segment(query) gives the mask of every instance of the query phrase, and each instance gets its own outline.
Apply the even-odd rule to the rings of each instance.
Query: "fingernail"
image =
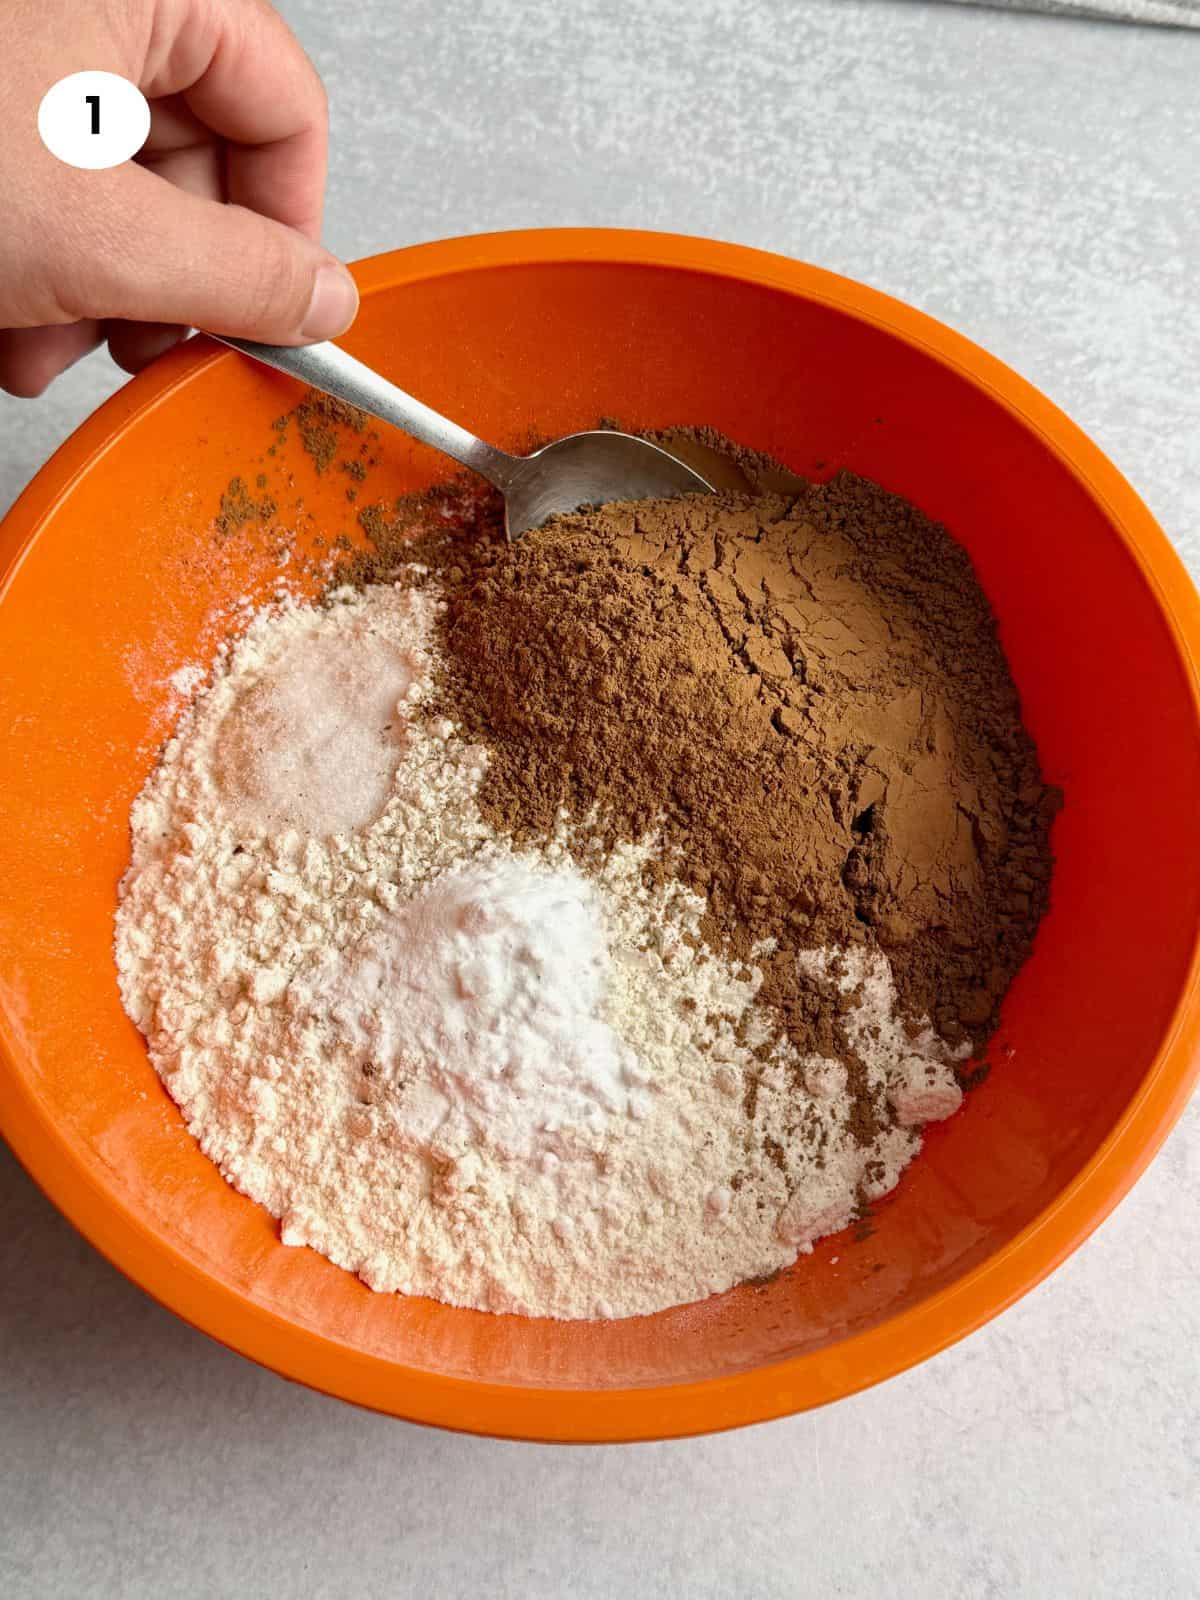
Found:
[[[317,272],[312,295],[300,329],[302,337],[310,341],[332,338],[346,330],[354,320],[358,307],[358,293],[351,274],[340,265],[323,265]]]

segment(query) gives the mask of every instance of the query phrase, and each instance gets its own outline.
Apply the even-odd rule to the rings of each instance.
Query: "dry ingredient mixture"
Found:
[[[815,486],[702,430],[664,436],[723,489],[718,495],[584,510],[508,546],[494,496],[460,483],[359,515],[368,544],[341,562],[335,585],[317,605],[282,597],[226,648],[133,809],[134,850],[116,926],[122,995],[188,1125],[228,1179],[280,1217],[284,1242],[311,1245],[376,1287],[532,1316],[611,1317],[652,1311],[777,1271],[888,1192],[919,1147],[921,1125],[951,1114],[1046,905],[1056,792],[1044,786],[985,599],[962,548],[909,504],[848,473]],[[305,446],[324,469],[335,457],[334,419],[316,409],[298,419]]]

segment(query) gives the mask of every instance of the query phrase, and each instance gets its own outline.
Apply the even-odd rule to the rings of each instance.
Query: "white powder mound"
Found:
[[[486,828],[475,803],[485,755],[418,715],[429,686],[434,601],[427,593],[373,588],[317,608],[286,602],[259,615],[186,716],[133,810],[133,861],[122,887],[116,942],[122,997],[191,1130],[228,1179],[280,1217],[284,1242],[314,1247],[379,1290],[403,1290],[489,1310],[571,1318],[633,1315],[696,1299],[782,1267],[851,1219],[859,1193],[884,1194],[920,1145],[912,1123],[950,1112],[958,1092],[945,1048],[928,1029],[914,1042],[897,1022],[887,960],[854,952],[812,952],[808,970],[851,998],[847,1033],[874,1081],[889,1093],[900,1123],[865,1150],[851,1135],[845,1066],[775,1045],[764,1065],[756,1053],[774,1037],[771,1016],[754,1002],[759,984],[700,945],[701,900],[678,885],[645,886],[647,846],[619,848],[590,880],[581,875],[562,839],[520,855]],[[752,1122],[744,1109],[750,1078],[759,1082]]]
[[[553,1165],[560,1160],[591,1159],[603,1145],[615,1116],[645,1117],[648,1105],[644,1074],[635,1055],[600,1014],[607,987],[607,959],[596,893],[577,871],[563,867],[554,872],[526,859],[481,861],[440,877],[367,933],[330,970],[311,1000],[310,1017],[324,1024],[331,1049],[357,1050],[365,1074],[389,1093],[395,1124],[414,1143],[462,1157],[474,1146],[508,1160]]]
[[[295,611],[287,629],[259,626],[240,649],[237,670],[221,680],[229,702],[216,730],[211,759],[213,781],[238,819],[255,832],[279,832],[290,828],[313,834],[343,833],[370,824],[384,808],[400,756],[403,715],[398,711],[423,664],[411,648],[388,634],[386,617],[378,621],[371,610],[342,606],[330,613]]]

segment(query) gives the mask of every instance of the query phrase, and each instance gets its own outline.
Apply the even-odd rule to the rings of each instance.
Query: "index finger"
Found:
[[[319,237],[326,175],[328,120],[326,94],[317,72],[286,23],[264,0],[213,0],[209,5],[189,7],[176,36],[165,39],[161,62],[148,61],[143,89],[151,99],[179,93],[200,122],[227,141],[226,181],[227,199],[300,230],[315,241]]]

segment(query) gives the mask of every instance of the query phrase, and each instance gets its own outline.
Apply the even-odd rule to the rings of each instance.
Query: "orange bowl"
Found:
[[[346,345],[440,408],[502,442],[585,427],[608,414],[635,428],[703,420],[820,478],[846,464],[912,499],[965,543],[988,592],[1048,777],[1064,789],[1052,908],[1006,1003],[989,1074],[961,1114],[936,1130],[865,1238],[833,1237],[779,1279],[646,1318],[571,1325],[455,1309],[422,1299],[380,1295],[310,1251],[285,1248],[268,1213],[226,1185],[189,1136],[117,1000],[111,922],[128,850],[127,815],[180,702],[170,677],[216,642],[221,607],[279,581],[277,542],[261,531],[215,542],[213,516],[222,487],[260,454],[272,419],[295,400],[288,382],[202,340],[171,354],[105,404],[42,470],[0,529],[0,1125],[22,1162],[73,1222],[120,1268],[191,1323],[287,1376],[398,1416],[489,1434],[576,1441],[669,1437],[742,1424],[825,1403],[900,1371],[968,1333],[1029,1289],[1085,1238],[1135,1180],[1181,1110],[1197,1071],[1200,845],[1177,818],[1200,790],[1196,592],[1146,508],[1095,446],[1028,384],[964,339],[888,297],[811,267],[734,246],[652,234],[567,230],[460,239],[393,253],[359,265],[363,309]],[[387,436],[367,497],[391,495],[448,474],[449,464],[398,435]],[[339,532],[353,519],[344,475],[315,475],[306,459],[286,463],[317,529]]]

